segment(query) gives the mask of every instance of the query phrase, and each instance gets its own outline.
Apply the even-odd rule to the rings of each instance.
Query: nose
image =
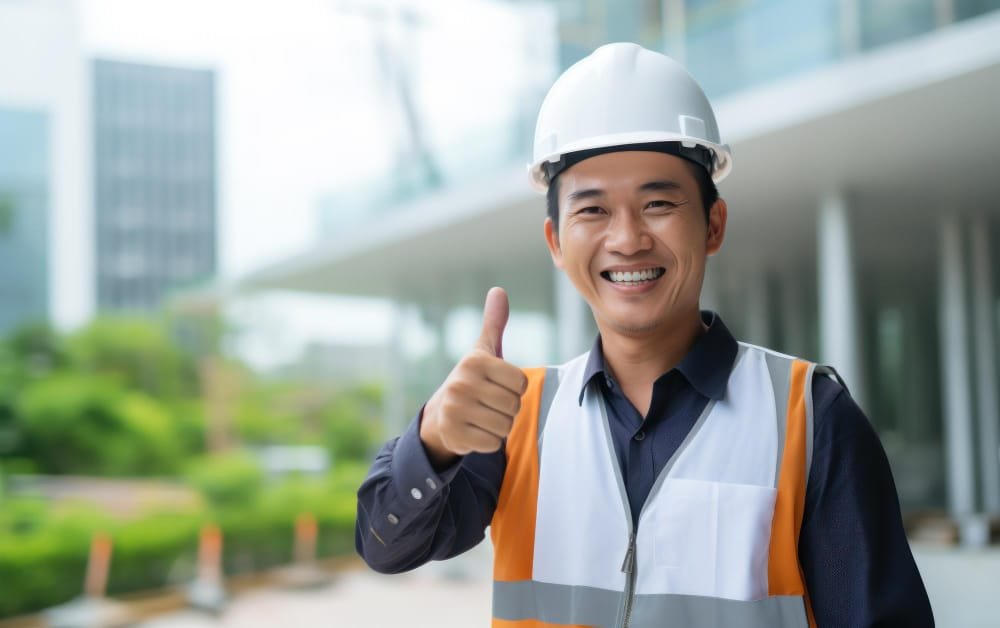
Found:
[[[605,249],[611,253],[615,253],[625,256],[631,256],[651,248],[652,244],[652,239],[640,217],[630,212],[616,212],[609,224],[604,240]]]

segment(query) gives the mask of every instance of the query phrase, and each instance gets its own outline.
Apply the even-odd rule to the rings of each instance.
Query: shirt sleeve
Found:
[[[929,601],[904,532],[896,489],[884,450],[868,419],[843,387],[827,377],[817,377],[814,383],[815,431],[813,457],[808,480],[804,517],[799,542],[800,559],[814,615],[819,628],[847,626],[856,627],[932,627],[934,621]]]
[[[366,479],[359,488],[355,537],[356,550],[371,568],[382,573],[399,573],[413,569],[431,560],[443,560],[462,553],[480,542],[495,510],[506,462],[503,449],[490,454],[468,454],[447,469],[436,472],[418,435],[422,409],[401,436],[386,443],[377,455]]]

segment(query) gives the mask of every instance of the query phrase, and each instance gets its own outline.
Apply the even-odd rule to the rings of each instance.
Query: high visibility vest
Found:
[[[507,466],[490,531],[495,549],[493,608],[493,628],[583,627],[648,628],[665,626],[775,628],[815,626],[797,556],[812,445],[812,378],[820,371],[836,376],[830,369],[741,342],[723,399],[709,403],[654,484],[636,523],[632,519],[601,393],[591,385],[580,395],[587,353],[557,368],[526,369],[529,385],[506,445]]]

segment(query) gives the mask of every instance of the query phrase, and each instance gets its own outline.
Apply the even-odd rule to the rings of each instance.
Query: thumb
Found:
[[[508,320],[509,312],[509,306],[507,294],[502,288],[494,287],[487,294],[483,314],[483,325],[481,334],[476,344],[477,347],[489,352],[495,356],[502,358],[502,335]]]

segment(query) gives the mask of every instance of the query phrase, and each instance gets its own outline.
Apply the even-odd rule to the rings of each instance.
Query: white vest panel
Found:
[[[636,541],[636,594],[681,594],[741,600],[757,600],[767,596],[768,551],[776,492],[779,446],[777,407],[763,349],[742,344],[723,399],[709,405],[650,492],[638,523]],[[632,530],[629,507],[599,392],[588,387],[581,406],[579,396],[587,354],[559,368],[559,385],[545,420],[541,443],[533,570],[533,580],[546,583],[595,587],[615,591],[625,590],[625,575],[621,570]]]

